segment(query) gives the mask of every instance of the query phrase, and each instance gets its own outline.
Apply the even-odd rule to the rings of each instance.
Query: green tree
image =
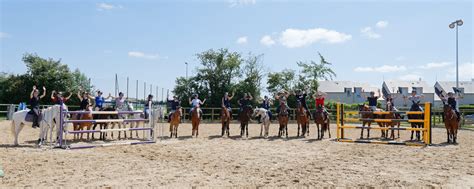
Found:
[[[280,72],[272,72],[268,74],[267,87],[267,91],[273,94],[274,94],[282,90],[290,91],[293,90],[296,82],[295,77],[296,79],[296,73],[294,70],[286,69]]]
[[[303,85],[310,84],[311,89],[313,90],[317,90],[319,85],[318,84],[318,80],[324,79],[325,80],[331,80],[336,77],[336,74],[329,66],[333,65],[332,64],[326,61],[324,57],[318,52],[318,54],[320,58],[320,63],[311,60],[308,64],[308,62],[304,62],[300,61],[296,64],[302,69],[301,72],[302,77],[300,78],[304,81],[310,81],[306,83],[303,82]]]
[[[88,81],[87,77],[78,70],[71,72],[67,65],[61,63],[61,60],[55,60],[51,58],[46,59],[42,58],[35,54],[26,53],[22,59],[27,68],[27,72],[25,74],[17,75],[1,74],[0,77],[0,101],[4,103],[12,103],[27,102],[29,99],[29,95],[34,85],[41,89],[44,85],[47,89],[47,97],[43,98],[41,104],[50,104],[52,103],[49,97],[53,90],[65,92],[71,92],[76,93],[79,87],[90,92],[92,91],[92,86]],[[77,104],[78,100],[77,98],[72,98],[68,104]]]

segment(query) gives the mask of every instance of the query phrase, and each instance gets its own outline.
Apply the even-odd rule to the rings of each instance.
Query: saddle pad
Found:
[[[33,122],[34,117],[34,113],[32,112],[28,112],[25,117],[25,121],[28,122]],[[42,120],[42,114],[40,113],[38,120]]]

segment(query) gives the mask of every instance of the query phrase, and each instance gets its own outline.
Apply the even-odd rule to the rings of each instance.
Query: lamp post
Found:
[[[458,60],[458,26],[462,26],[463,25],[463,21],[460,19],[455,21],[450,24],[449,23],[449,28],[453,29],[456,28],[456,92],[455,90],[456,94],[459,87],[459,83]]]

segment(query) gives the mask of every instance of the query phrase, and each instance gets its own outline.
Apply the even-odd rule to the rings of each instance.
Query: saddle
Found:
[[[30,112],[29,110],[25,117],[25,121],[28,122],[33,122],[35,114],[31,109]],[[42,120],[42,114],[40,110],[40,113],[38,117],[38,121]]]

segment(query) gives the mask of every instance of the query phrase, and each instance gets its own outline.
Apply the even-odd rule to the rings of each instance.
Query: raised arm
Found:
[[[249,94],[248,92],[249,98],[250,96],[249,100],[253,100],[253,97],[250,92]]]
[[[46,95],[46,89],[44,85],[43,87],[43,93],[40,97],[40,99],[45,97]]]
[[[33,98],[34,91],[36,90],[36,86],[33,86],[33,89],[30,94],[30,99]]]
[[[56,92],[54,89],[51,94],[51,99],[54,100],[54,98],[55,100],[54,95]]]
[[[188,99],[190,105],[191,103],[192,105],[192,101],[191,98]]]
[[[200,103],[202,106],[206,101],[208,99],[205,99],[201,102]]]
[[[77,96],[81,102],[83,99],[81,95],[81,90],[79,90],[77,94]]]
[[[65,99],[69,100],[73,94],[72,92],[69,92],[68,98],[67,96]]]

